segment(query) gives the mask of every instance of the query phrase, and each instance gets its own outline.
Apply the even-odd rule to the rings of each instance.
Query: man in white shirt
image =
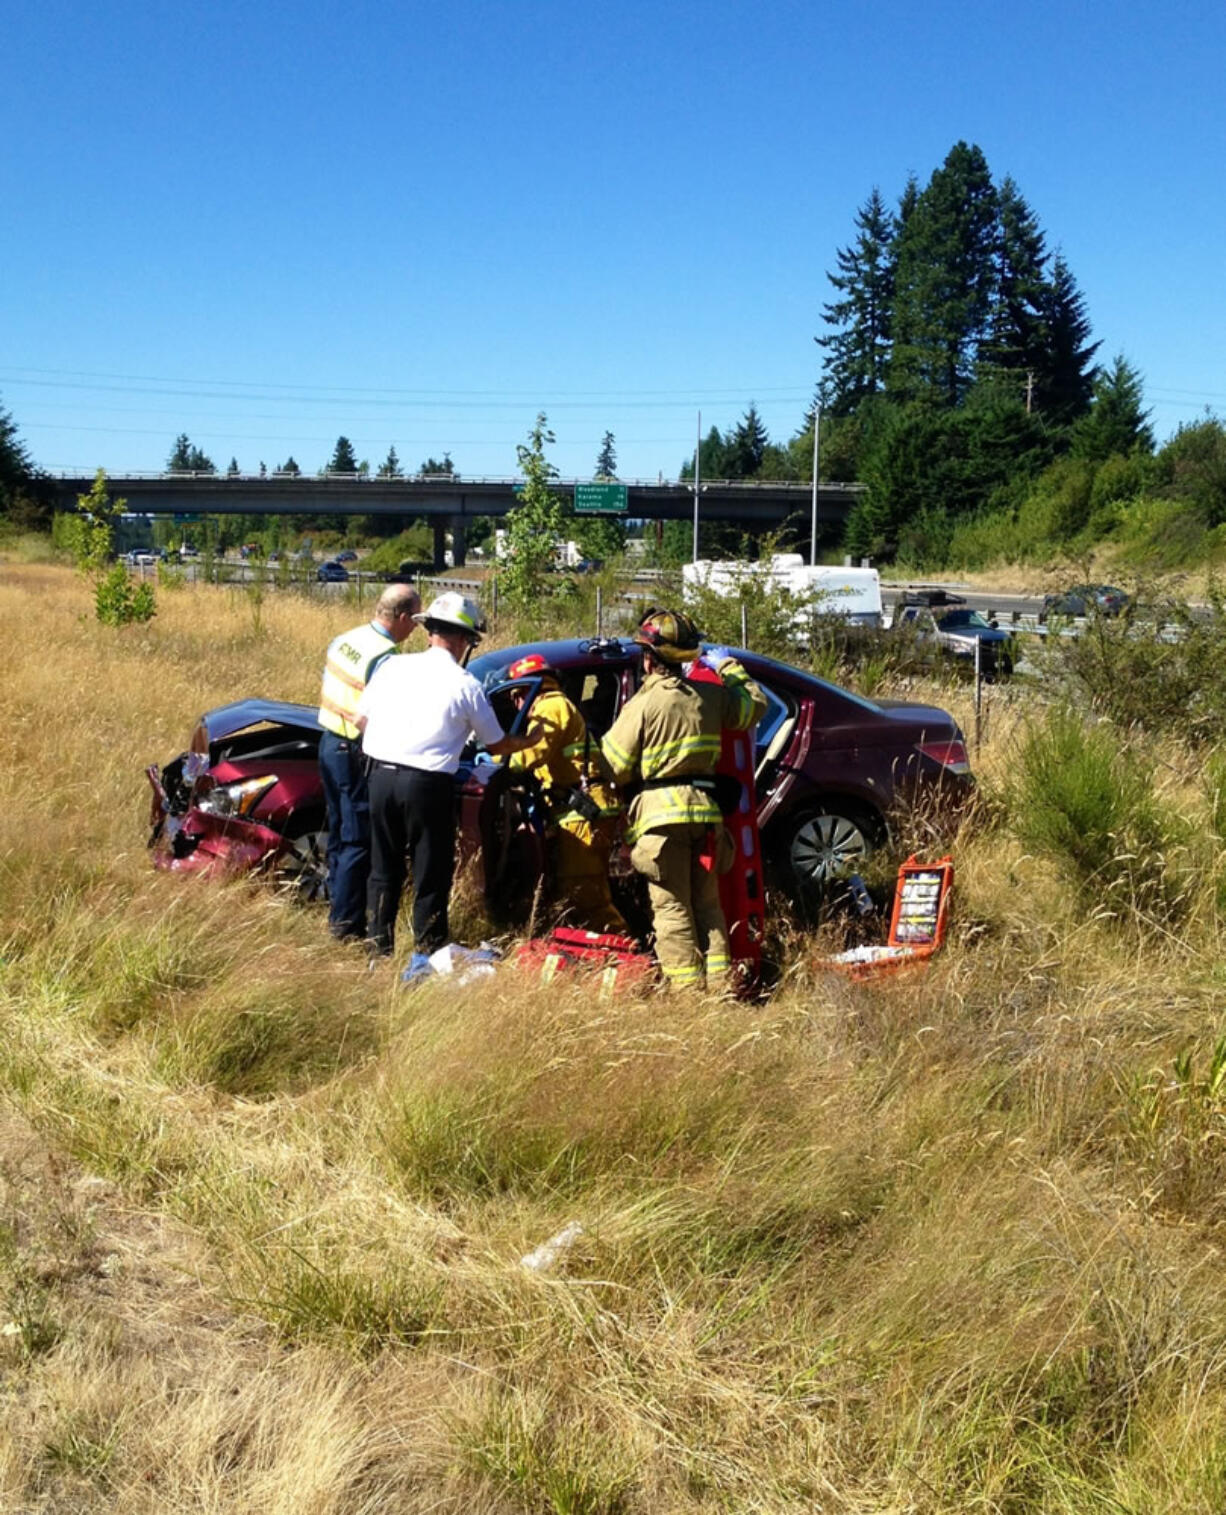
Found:
[[[413,927],[417,952],[428,954],[449,942],[448,905],[454,869],[456,800],[455,777],[464,745],[474,736],[493,755],[503,755],[530,747],[539,735],[506,736],[478,681],[461,665],[485,626],[479,606],[456,592],[441,595],[413,619],[424,625],[429,644],[426,652],[384,660],[357,702],[357,723],[370,766],[372,856],[367,905],[370,939],[375,952],[386,955],[393,951],[395,923],[406,878],[406,858],[411,859],[413,880]]]

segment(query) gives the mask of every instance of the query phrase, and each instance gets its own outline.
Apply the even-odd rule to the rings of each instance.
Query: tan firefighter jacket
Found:
[[[631,844],[643,833],[686,823],[721,824],[721,813],[711,785],[694,782],[713,778],[720,757],[722,730],[748,731],[765,713],[767,700],[737,660],[728,658],[720,666],[721,685],[691,683],[674,670],[653,672],[625,706],[602,742],[602,751],[615,781],[621,786],[644,785],[631,801],[626,839]]]

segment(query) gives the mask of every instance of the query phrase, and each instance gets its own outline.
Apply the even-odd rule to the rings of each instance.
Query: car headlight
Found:
[[[236,783],[216,785],[197,801],[197,808],[201,811],[223,817],[244,817],[249,815],[261,799],[278,781],[278,775],[272,774]]]

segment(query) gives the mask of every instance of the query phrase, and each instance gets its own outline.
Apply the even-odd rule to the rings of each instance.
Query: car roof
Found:
[[[202,716],[201,721],[206,728],[210,740],[218,740],[250,727],[262,724],[279,724],[318,729],[318,707],[258,698],[250,698],[215,708]]]
[[[623,668],[638,660],[641,654],[639,646],[625,638],[576,638],[541,641],[491,650],[473,659],[468,666],[488,689],[501,682],[510,663],[531,654],[538,654],[563,671],[607,666]],[[730,649],[751,675],[804,692],[821,693],[831,698],[842,699],[866,710],[880,713],[882,705],[806,671],[768,656],[743,649]]]

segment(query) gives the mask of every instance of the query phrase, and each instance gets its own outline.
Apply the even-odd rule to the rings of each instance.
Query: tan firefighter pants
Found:
[[[667,983],[678,986],[700,984],[704,970],[709,983],[727,976],[730,966],[729,937],[720,901],[717,875],[700,862],[711,828],[704,823],[687,823],[644,833],[633,846],[631,864],[647,878],[656,936],[656,952]]]

